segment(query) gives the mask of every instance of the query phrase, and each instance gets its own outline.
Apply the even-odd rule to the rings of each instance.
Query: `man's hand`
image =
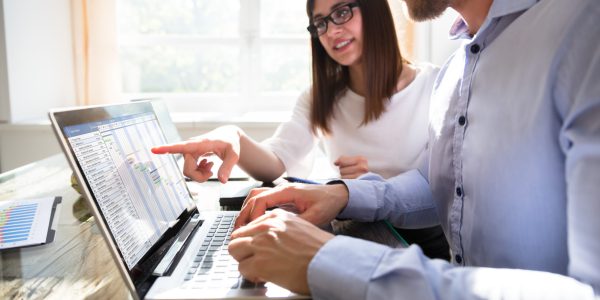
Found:
[[[246,279],[256,282],[269,281],[300,294],[310,294],[307,279],[307,271],[309,263],[324,244],[335,236],[319,229],[313,225],[293,214],[280,209],[276,209],[263,215],[249,224],[233,232],[232,239],[228,248],[230,253],[239,263],[239,271]]]
[[[338,167],[340,172],[341,178],[348,179],[354,179],[365,173],[369,172],[368,163],[367,159],[362,156],[341,156],[333,163]]]
[[[205,157],[215,154],[223,161],[218,171],[218,179],[223,183],[228,181],[232,169],[239,159],[240,153],[240,134],[236,127],[232,126],[225,126],[216,129],[204,135],[193,138],[185,142],[167,145],[158,146],[151,149],[154,154],[169,154],[179,153],[184,155],[184,175],[198,182],[203,182],[209,179],[212,175],[212,170],[213,163],[208,161]]]
[[[302,218],[318,226],[327,224],[333,220],[347,205],[349,196],[347,188],[344,184],[322,185],[298,184],[284,184],[271,189],[255,189],[250,192],[246,199],[235,224],[236,228],[243,226],[265,214],[267,208],[279,207],[294,211]]]

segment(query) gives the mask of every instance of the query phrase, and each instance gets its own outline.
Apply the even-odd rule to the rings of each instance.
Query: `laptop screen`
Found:
[[[55,115],[90,189],[127,267],[131,271],[168,229],[178,221],[178,217],[194,206],[183,177],[173,157],[169,155],[155,155],[150,152],[150,147],[167,143],[151,106],[144,103],[137,103],[134,110],[123,112],[110,111],[110,107],[106,108],[92,108],[88,111],[55,113]]]

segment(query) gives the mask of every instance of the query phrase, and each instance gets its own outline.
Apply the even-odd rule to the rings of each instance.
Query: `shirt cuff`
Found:
[[[365,299],[367,292],[369,282],[379,263],[382,258],[389,249],[388,247],[368,241],[342,236],[337,236],[325,244],[317,253],[308,265],[308,283],[313,299]]]
[[[375,187],[373,182],[368,180],[342,180],[349,192],[349,198],[346,207],[339,213],[338,218],[345,219],[352,219],[365,222],[374,221],[375,219],[379,201],[376,196],[380,193]]]

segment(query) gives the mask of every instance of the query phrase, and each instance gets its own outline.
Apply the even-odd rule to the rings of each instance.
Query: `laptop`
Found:
[[[49,112],[49,117],[60,144],[77,178],[111,254],[134,299],[209,299],[278,298],[305,299],[309,297],[295,294],[272,283],[255,284],[240,277],[236,261],[229,255],[227,250],[233,225],[238,212],[232,211],[198,212],[175,158],[171,155],[155,155],[150,153],[150,147],[167,142],[151,102],[135,102],[124,104],[53,110]]]

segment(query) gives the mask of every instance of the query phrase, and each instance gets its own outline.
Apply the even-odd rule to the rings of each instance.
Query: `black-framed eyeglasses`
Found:
[[[328,22],[330,21],[337,25],[341,25],[351,20],[353,16],[353,8],[360,6],[357,2],[352,2],[354,3],[349,3],[336,8],[328,15],[324,17],[320,17],[314,20],[312,24],[307,27],[307,29],[313,37],[317,37],[322,35],[326,33],[328,28]]]

